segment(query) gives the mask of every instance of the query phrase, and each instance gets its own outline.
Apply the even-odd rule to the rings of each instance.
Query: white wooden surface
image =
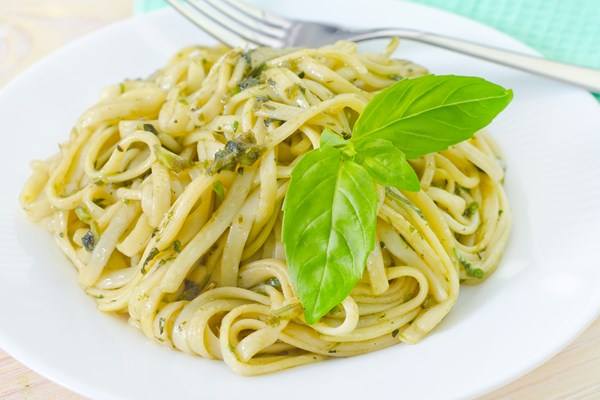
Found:
[[[132,15],[133,0],[0,0],[0,87],[29,65],[72,39],[99,28],[113,21]],[[526,376],[484,397],[479,400],[592,399],[600,399],[600,320],[598,320],[571,345],[551,360]],[[0,399],[15,400],[79,400],[83,398],[33,372],[0,350]]]

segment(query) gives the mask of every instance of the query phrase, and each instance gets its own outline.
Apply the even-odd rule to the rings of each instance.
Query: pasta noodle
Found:
[[[401,79],[427,74],[425,69],[410,62],[391,58],[397,44],[394,40],[382,54],[359,53],[354,43],[341,42],[318,49],[244,51],[222,47],[190,47],[179,52],[168,65],[147,79],[126,81],[105,89],[99,102],[83,114],[58,154],[45,161],[35,161],[20,200],[31,219],[45,225],[78,272],[80,283],[102,311],[123,314],[149,338],[187,353],[224,361],[237,373],[254,376],[333,357],[348,357],[400,343],[417,343],[445,317],[456,302],[460,284],[477,284],[490,275],[498,265],[510,231],[511,213],[503,187],[504,170],[498,147],[485,132],[447,150],[410,161],[420,179],[421,191],[415,193],[380,187],[376,245],[367,263],[363,279],[337,308],[313,325],[306,324],[287,271],[281,238],[282,205],[292,168],[303,154],[319,145],[320,132],[326,127],[349,134],[357,117],[375,93]]]

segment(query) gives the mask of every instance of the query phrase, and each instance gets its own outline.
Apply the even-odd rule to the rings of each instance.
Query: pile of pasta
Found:
[[[319,145],[320,134],[325,127],[346,134],[373,95],[398,80],[426,74],[427,70],[410,62],[392,58],[397,42],[393,40],[382,54],[359,53],[354,43],[343,42],[317,49],[276,50],[264,48],[247,51],[218,47],[190,47],[178,52],[166,66],[147,79],[131,80],[106,88],[98,102],[81,116],[59,153],[49,159],[32,163],[33,174],[24,187],[20,202],[30,217],[46,227],[78,272],[79,283],[103,311],[127,315],[131,324],[155,341],[187,353],[224,361],[237,373],[253,376],[332,357],[354,356],[398,343],[417,343],[439,323],[455,304],[461,283],[479,283],[491,274],[498,264],[510,230],[510,209],[502,186],[504,174],[499,149],[484,131],[451,149],[410,161],[420,178],[422,190],[416,194],[378,187],[379,200],[376,246],[368,260],[363,279],[339,306],[314,325],[307,325],[287,272],[281,237],[282,206],[292,169],[303,154]]]

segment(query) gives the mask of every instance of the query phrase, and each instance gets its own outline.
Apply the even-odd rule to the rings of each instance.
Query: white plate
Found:
[[[499,270],[483,285],[462,290],[457,306],[432,335],[416,346],[400,345],[368,355],[310,365],[264,377],[244,378],[233,375],[223,363],[191,357],[152,343],[121,320],[99,312],[78,286],[73,270],[45,232],[26,221],[17,204],[17,194],[28,173],[27,161],[53,153],[58,142],[66,140],[70,127],[85,108],[94,103],[102,87],[128,77],[145,76],[165,63],[168,57],[185,44],[213,42],[168,9],[111,26],[59,51],[13,82],[0,96],[0,124],[4,146],[0,160],[3,193],[0,197],[0,247],[2,258],[0,273],[0,346],[35,370],[76,391],[96,399],[261,399],[352,398],[401,396],[408,399],[449,399],[473,397],[513,380],[554,355],[594,319],[600,309],[600,264],[597,257],[600,221],[600,109],[590,95],[572,87],[440,50],[409,43],[402,45],[400,55],[428,66],[433,72],[480,75],[514,89],[516,98],[491,129],[506,152],[508,167],[508,195],[514,208],[515,222],[509,248]],[[351,26],[399,25],[426,29],[525,51],[526,47],[499,33],[468,20],[425,7],[388,0],[370,0],[368,8],[339,0],[270,1],[261,1],[264,6],[284,14],[313,19],[329,18]]]

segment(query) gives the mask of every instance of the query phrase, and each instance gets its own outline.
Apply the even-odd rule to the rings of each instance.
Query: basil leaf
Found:
[[[342,137],[342,136],[336,133],[332,130],[326,127],[322,132],[320,138],[320,145],[323,146],[335,146],[333,147],[344,145],[348,142]]]
[[[293,170],[290,184],[285,198],[283,224],[283,240],[291,281],[304,308],[306,321],[311,325],[345,299],[362,276],[368,254],[374,248],[377,205],[376,189],[373,180],[362,166],[343,157],[341,150],[329,145],[305,154]]]
[[[362,165],[378,183],[387,186],[393,186],[399,189],[417,192],[420,190],[420,182],[415,172],[412,167],[408,162],[404,153],[400,150],[390,141],[382,139],[376,139],[371,141],[359,142],[355,149],[357,153],[356,161]]]
[[[379,93],[370,101],[354,126],[352,141],[380,139],[385,139],[390,141],[406,154],[407,158],[415,158],[430,153],[440,151],[469,138],[492,121],[512,100],[512,91],[480,78],[448,75],[444,76],[429,75],[417,78],[402,80]]]

